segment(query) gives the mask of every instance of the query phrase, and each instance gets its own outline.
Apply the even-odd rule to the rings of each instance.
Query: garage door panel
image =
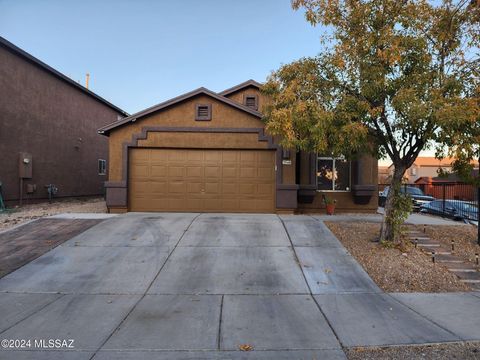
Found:
[[[186,177],[186,168],[183,166],[175,165],[173,166],[169,166],[168,169],[168,177],[173,178],[173,177],[182,178],[182,179]]]
[[[169,181],[168,184],[168,192],[173,194],[176,193],[183,194],[186,192],[187,188],[187,183],[184,181]]]
[[[169,162],[175,162],[175,161],[184,163],[183,162],[187,159],[187,153],[182,151],[172,150],[165,150],[166,152],[166,157]],[[158,154],[158,156],[163,156],[160,154]],[[156,150],[152,150],[150,151],[154,151]]]
[[[228,195],[237,194],[238,192],[238,185],[234,183],[222,183],[222,194]]]
[[[200,166],[187,166],[187,172],[186,170],[187,177],[192,178],[202,178],[203,176],[203,174],[204,168]]]
[[[200,163],[203,161],[204,157],[204,153],[199,151],[198,152],[190,151],[188,152],[186,152],[186,158],[188,162],[199,163]]]
[[[129,161],[129,211],[158,211],[231,212],[273,212],[275,191],[274,152],[270,151],[244,150],[207,150],[167,149],[131,149]]]
[[[202,190],[202,185],[204,185],[200,182],[188,182],[187,185],[187,193],[190,194],[200,194]]]
[[[218,164],[221,163],[222,158],[222,154],[221,151],[199,151],[197,152],[202,152],[204,155],[204,159],[206,163],[214,163]]]
[[[239,210],[244,212],[251,211],[248,209],[253,209],[257,210],[256,205],[256,201],[255,199],[251,199],[243,198],[245,199],[240,199],[238,204]]]
[[[268,183],[266,184],[257,184],[257,190],[256,194],[257,196],[261,196],[263,194],[270,194],[274,192],[274,188],[273,184]]]
[[[247,195],[254,195],[256,192],[256,184],[246,183],[244,184],[239,184],[239,190],[240,194]]]
[[[260,179],[270,179],[272,176],[272,170],[269,168],[268,168],[261,167],[257,168],[257,178]]]
[[[205,182],[204,191],[206,195],[213,194],[220,194],[221,192],[220,187],[221,187],[220,183],[216,182]]]
[[[245,152],[240,152],[240,163],[243,164],[251,164],[256,162],[256,152],[247,152],[243,151]]]
[[[155,177],[164,178],[167,173],[167,168],[166,166],[156,165],[152,165],[150,168],[150,175],[151,177]]]
[[[237,199],[225,199],[225,198],[221,200],[221,206],[224,211],[229,212],[234,212],[239,211],[239,204],[238,206],[239,200]]]
[[[209,211],[213,212],[216,211],[222,207],[222,200],[220,199],[205,199],[204,202],[204,210],[201,211]]]
[[[267,210],[271,207],[270,200],[271,199],[266,199],[264,200],[260,199],[256,199],[256,206],[257,210],[262,211],[269,211]]]
[[[167,193],[167,182],[165,181],[149,181],[147,189],[149,190],[146,192],[153,194],[163,194]]]
[[[265,166],[270,167],[272,160],[272,156],[271,158],[272,153],[266,152],[256,152],[257,159],[257,163]]]
[[[206,166],[204,171],[205,177],[210,178],[219,178],[222,170],[220,166]]]
[[[233,179],[237,178],[237,169],[235,166],[231,166],[224,166],[222,169],[222,176],[224,179],[227,178],[233,178]]]
[[[138,194],[147,193],[149,192],[148,185],[148,181],[131,181],[129,185],[129,191]]]
[[[240,175],[239,173],[240,178],[255,178],[256,176],[256,168],[254,167],[242,167],[244,168],[240,168]]]
[[[234,164],[238,162],[239,151],[223,151],[222,154],[221,158],[223,163],[232,163]]]
[[[170,208],[169,212],[170,211],[199,211],[199,208],[200,210],[202,204],[202,200],[200,199],[191,198],[185,199],[181,202],[174,198],[173,198],[169,200]]]

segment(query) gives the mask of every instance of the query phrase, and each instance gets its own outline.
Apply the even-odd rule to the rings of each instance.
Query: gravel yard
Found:
[[[56,199],[53,203],[45,202],[25,205],[20,208],[9,208],[9,211],[5,213],[0,213],[0,230],[4,230],[27,221],[61,213],[104,213],[107,211],[104,199],[99,197],[93,198],[82,198]]]
[[[454,254],[460,257],[465,261],[475,265],[475,253],[480,253],[480,247],[477,243],[477,228],[471,225],[467,225],[463,226],[457,226],[453,227],[447,226],[426,226],[426,234],[432,239],[439,242],[447,248],[451,248],[451,241],[454,240]],[[417,226],[417,230],[423,231],[423,227]]]
[[[436,345],[420,346],[400,346],[380,348],[355,348],[346,350],[346,355],[349,360],[371,360],[388,359],[392,360],[415,359],[429,359],[433,360],[450,359],[463,359],[467,360],[474,359],[480,359],[480,343],[476,342],[471,342],[469,343],[457,343]]]
[[[377,239],[380,229],[380,224],[367,222],[324,222],[367,272],[380,288],[386,292],[445,292],[466,291],[471,290],[465,284],[461,283],[457,277],[451,273],[442,265],[432,263],[430,258],[419,249],[415,249],[413,245],[408,242],[399,247],[388,248],[372,240]],[[459,232],[458,226],[450,232]]]

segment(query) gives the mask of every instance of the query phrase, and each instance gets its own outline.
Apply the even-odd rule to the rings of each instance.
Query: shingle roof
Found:
[[[219,95],[224,96],[226,96],[233,93],[241,90],[247,87],[251,86],[259,88],[261,88],[262,84],[252,79],[250,79],[246,81],[233,87],[226,89],[219,93]]]

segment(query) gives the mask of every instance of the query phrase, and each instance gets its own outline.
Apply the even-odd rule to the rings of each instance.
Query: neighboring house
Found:
[[[359,211],[374,212],[377,208],[377,160],[367,155],[352,161],[283,150],[272,137],[265,133],[261,112],[266,102],[260,91],[260,83],[250,80],[220,93],[201,88],[149,108],[99,129],[99,133],[109,137],[109,180],[106,184],[107,204],[110,212],[146,211],[239,212],[292,212],[317,211],[323,207],[322,194],[337,200],[337,209],[343,211]]]
[[[416,180],[415,183],[425,194],[432,196],[438,199],[450,199],[466,201],[477,201],[477,188],[473,185],[464,183],[456,174],[451,173],[446,176],[438,177],[422,177]],[[471,174],[474,178],[479,176],[479,169],[474,169]]]
[[[391,178],[390,168],[387,166],[380,166],[379,164],[378,169],[378,184],[381,185],[388,184]]]
[[[445,158],[441,160],[434,157],[420,157],[419,155],[411,167],[406,170],[404,177],[408,183],[413,184],[419,179],[423,177],[431,177],[429,178],[438,177],[440,169],[447,173],[452,171],[452,165],[451,165],[454,160],[453,158]],[[393,168],[393,164],[389,166],[390,175],[393,174],[394,167]],[[478,167],[478,162],[473,162],[474,166]]]
[[[422,157],[418,156],[413,165],[405,171],[404,179],[409,183],[413,184],[418,179],[422,177],[434,177],[438,176],[438,172],[440,168],[447,172],[451,170],[451,164],[454,159],[448,158],[441,160],[437,159],[434,157]],[[393,164],[389,167],[391,175],[394,169]]]
[[[96,195],[104,194],[104,182],[107,178],[106,165],[108,158],[108,141],[96,133],[97,128],[129,115],[125,112],[4,39],[0,37],[0,152],[2,156],[0,171],[3,196],[6,200],[17,201],[22,196],[24,200],[48,198],[46,185],[53,184],[58,188],[57,197]]]

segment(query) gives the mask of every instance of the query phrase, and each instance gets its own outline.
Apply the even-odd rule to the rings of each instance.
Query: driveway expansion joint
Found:
[[[119,329],[128,317],[145,297],[147,294],[150,288],[162,270],[172,254],[175,250],[182,239],[190,227],[194,222],[201,214],[197,214],[190,222],[188,226],[184,230],[182,234],[179,238],[174,247],[170,252],[155,276],[151,281],[149,285],[146,289],[144,293],[135,303],[132,307],[123,318],[112,332],[102,343],[95,351],[89,360],[92,360],[100,349],[106,344]]]
[[[331,331],[334,335],[337,341],[340,345],[343,351],[344,347],[338,335],[327,317],[321,308],[317,301],[313,295],[312,290],[308,282],[302,267],[300,260],[298,256],[290,235],[284,221],[281,217],[277,215],[284,229],[288,239],[290,242],[294,256],[302,274],[307,287],[309,290],[309,294],[311,298],[312,298],[318,309],[327,323]]]

